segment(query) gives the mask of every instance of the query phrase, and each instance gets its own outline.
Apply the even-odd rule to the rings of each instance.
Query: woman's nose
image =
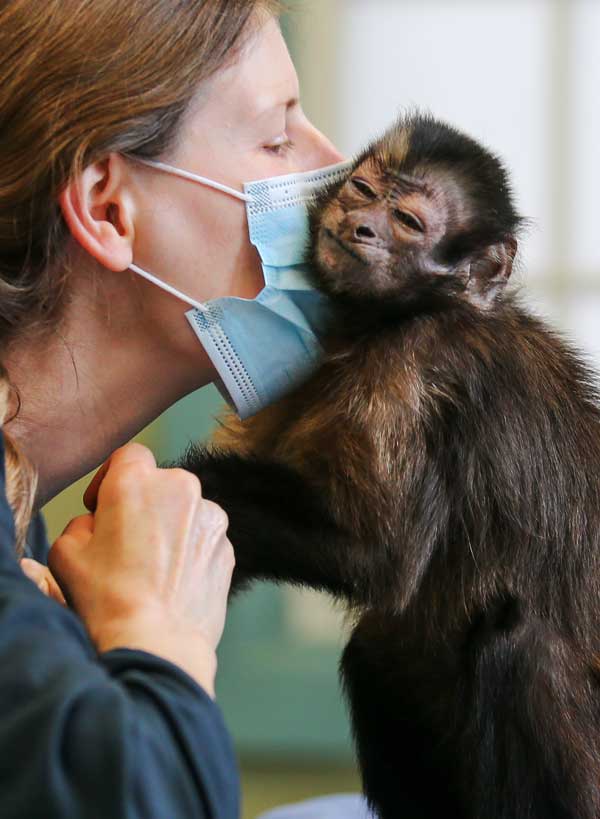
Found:
[[[328,138],[314,126],[311,126],[312,132],[311,136],[312,150],[311,164],[315,167],[323,167],[344,161],[345,158]]]
[[[344,161],[346,159],[329,139],[319,131],[319,133],[322,143],[322,149],[324,154],[327,158],[327,164],[333,164]]]

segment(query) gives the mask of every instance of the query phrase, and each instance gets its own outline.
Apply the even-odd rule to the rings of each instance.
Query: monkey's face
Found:
[[[316,216],[313,223],[314,260],[326,286],[331,292],[356,296],[375,296],[398,295],[404,286],[414,281],[415,272],[425,275],[435,273],[432,252],[446,232],[451,208],[445,190],[433,182],[390,169],[373,157],[369,157],[355,169],[343,186],[335,191]]]
[[[502,291],[510,275],[517,244],[516,236],[522,221],[513,206],[508,176],[499,159],[466,135],[428,116],[412,115],[397,122],[384,136],[364,151],[345,183],[326,189],[311,210],[312,259],[318,285],[331,296],[347,301],[374,302],[386,312],[453,303],[457,297],[486,310]]]

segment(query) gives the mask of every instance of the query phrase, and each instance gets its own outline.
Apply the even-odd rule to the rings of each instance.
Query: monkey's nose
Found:
[[[359,225],[355,230],[355,237],[358,239],[366,238],[371,239],[377,238],[375,231],[370,227],[366,225]]]

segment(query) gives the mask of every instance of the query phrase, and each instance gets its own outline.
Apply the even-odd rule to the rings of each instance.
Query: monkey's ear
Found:
[[[470,299],[479,306],[488,306],[505,286],[511,275],[518,245],[515,237],[508,237],[503,241],[488,247],[471,262],[469,270],[469,279],[467,284],[466,291]]]

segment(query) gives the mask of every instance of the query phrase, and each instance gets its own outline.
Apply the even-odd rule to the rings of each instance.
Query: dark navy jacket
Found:
[[[173,664],[144,651],[119,649],[98,656],[80,619],[74,613],[45,597],[21,570],[14,555],[15,536],[13,518],[6,499],[3,439],[0,434],[0,819],[239,819],[239,782],[232,745],[218,707],[190,676]],[[48,547],[42,523],[38,518],[30,530],[30,555],[45,563]]]

